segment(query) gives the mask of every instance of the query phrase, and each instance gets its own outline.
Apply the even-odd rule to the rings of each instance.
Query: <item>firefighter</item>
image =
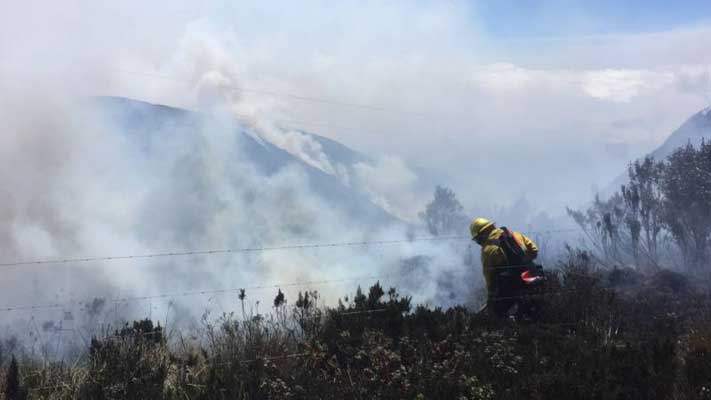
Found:
[[[471,222],[470,229],[472,239],[481,246],[481,260],[483,273],[487,288],[487,304],[484,308],[498,316],[505,316],[513,305],[517,303],[516,296],[520,295],[525,285],[522,272],[531,270],[525,274],[537,272],[537,268],[531,268],[538,252],[538,248],[532,240],[521,233],[512,231],[504,227],[498,229],[494,223],[484,218],[476,218]]]

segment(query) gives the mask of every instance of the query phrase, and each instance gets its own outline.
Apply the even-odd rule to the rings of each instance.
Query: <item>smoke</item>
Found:
[[[501,40],[488,36],[473,5],[460,2],[347,2],[335,7],[319,2],[295,5],[265,2],[253,5],[217,2],[198,6],[180,2],[80,2],[58,6],[34,1],[4,7],[0,15],[0,75],[1,165],[0,250],[5,261],[159,253],[181,251],[406,238],[432,190],[431,179],[422,178],[424,169],[455,190],[467,211],[491,210],[491,205],[513,205],[524,195],[533,204],[528,213],[548,229],[558,229],[564,205],[588,200],[591,184],[605,185],[624,169],[627,159],[608,157],[610,143],[626,147],[631,156],[649,150],[687,116],[706,104],[708,94],[697,87],[708,80],[708,28],[698,27],[656,33],[573,40]],[[417,260],[418,273],[403,281],[387,278],[422,301],[445,305],[467,297],[466,290],[480,283],[463,264],[463,245],[414,242],[390,246],[326,248],[18,267],[5,269],[0,304],[11,306],[85,300],[95,296],[106,298],[106,306],[91,308],[96,320],[147,314],[189,319],[205,308],[202,296],[116,304],[115,298],[359,276],[402,276],[408,260]],[[202,111],[201,116],[181,115],[161,124],[144,115],[144,128],[105,117],[88,98],[98,95],[115,95]],[[314,170],[331,178],[401,220],[370,224],[346,211],[314,187]],[[301,161],[266,172],[250,160],[250,137],[266,148],[272,144]],[[305,132],[316,132],[362,151],[365,159],[337,160],[317,138]],[[330,302],[356,285],[373,283],[367,279],[287,290],[287,299],[300,289],[318,288]],[[215,308],[229,310],[235,303],[234,293],[209,297]],[[247,299],[268,309],[272,292],[254,289]],[[7,314],[8,325],[26,326],[27,315]],[[500,223],[532,221],[529,216],[498,217]],[[56,310],[47,310],[46,318],[61,318]]]
[[[0,234],[5,262],[178,252],[194,250],[256,248],[300,244],[403,239],[403,244],[384,246],[348,246],[318,249],[273,251],[33,265],[8,267],[3,279],[2,304],[8,307],[59,304],[55,307],[5,313],[1,319],[17,334],[28,326],[33,337],[59,335],[68,328],[92,333],[102,324],[115,323],[117,319],[156,316],[174,326],[187,326],[207,308],[226,312],[237,309],[236,292],[184,297],[179,294],[247,287],[248,303],[263,312],[268,311],[277,285],[282,284],[289,300],[300,290],[318,289],[327,305],[354,290],[356,285],[369,285],[379,280],[386,286],[399,284],[402,260],[425,254],[430,261],[417,272],[426,281],[446,270],[462,271],[461,255],[455,247],[436,243],[405,242],[408,225],[391,219],[377,223],[363,221],[313,189],[315,184],[308,168],[332,174],[304,160],[304,164],[294,162],[269,174],[250,161],[249,146],[254,137],[267,138],[258,121],[239,124],[229,110],[232,103],[216,103],[212,114],[190,114],[114,99],[77,99],[40,92],[7,91],[0,117],[5,121],[8,134],[2,137],[3,224]],[[405,285],[402,289],[419,301],[438,302],[440,285]],[[376,182],[377,169],[360,162],[357,178]],[[289,286],[298,282],[345,280],[339,284]],[[414,179],[405,166],[394,160],[385,160],[405,176]],[[119,299],[163,295],[152,299],[125,301]],[[369,188],[387,190],[387,180]],[[143,105],[150,113],[133,110]],[[35,320],[47,329],[32,327]],[[172,113],[164,119],[159,113]]]
[[[650,32],[580,36],[601,21],[586,14],[590,9],[546,4],[536,8],[527,24],[560,28],[568,35],[550,38],[519,36],[514,39],[492,35],[486,12],[500,10],[469,2],[343,2],[336,7],[317,1],[284,6],[281,2],[237,3],[218,1],[195,5],[188,2],[108,3],[79,1],[65,7],[53,7],[40,2],[9,6],[0,22],[1,59],[40,72],[38,65],[52,66],[46,75],[86,79],[88,65],[105,72],[103,79],[90,85],[94,93],[112,94],[190,108],[213,107],[226,100],[244,119],[289,121],[290,132],[315,131],[368,153],[391,154],[445,177],[465,202],[506,202],[527,192],[540,209],[552,210],[588,200],[591,183],[604,188],[625,166],[627,158],[609,157],[609,143],[629,146],[629,158],[643,155],[661,143],[687,116],[708,105],[709,28],[702,24]],[[339,165],[328,165],[309,140],[291,133],[284,142],[291,151],[308,155],[313,162],[338,173]],[[370,105],[379,111],[304,101],[267,92]],[[549,190],[516,173],[534,166],[536,175],[571,190]],[[499,179],[488,172],[491,164],[506,158],[502,172],[514,177],[509,189],[499,187]],[[516,31],[518,23],[495,23]],[[634,121],[625,129],[617,128],[620,121]],[[579,154],[572,160],[558,159],[574,152]],[[559,164],[574,160],[563,171]],[[549,23],[564,19],[575,24]]]
[[[249,125],[249,133],[288,152],[308,165],[337,178],[348,187],[355,179],[363,186],[373,202],[399,218],[412,221],[418,210],[411,209],[426,200],[419,192],[416,184],[417,176],[402,159],[392,155],[376,161],[366,160],[346,165],[338,160],[332,160],[322,147],[321,143],[312,136],[300,130],[282,126],[279,121],[289,121],[291,103],[284,100],[294,96],[284,91],[281,96],[263,96],[266,90],[250,89],[259,81],[253,78],[243,58],[249,59],[248,51],[239,45],[239,40],[228,32],[218,31],[206,21],[199,21],[190,25],[181,41],[178,49],[167,64],[161,67],[157,73],[180,77],[186,82],[196,82],[191,94],[194,99],[191,103],[203,110],[231,115]]]
[[[378,159],[375,163],[369,162],[360,162],[354,165],[355,174],[359,182],[371,196],[373,202],[392,214],[406,221],[416,221],[417,215],[423,204],[422,197],[417,194],[417,184],[418,176],[406,165],[402,159],[392,156],[385,156]]]
[[[263,138],[269,142],[279,147],[303,161],[307,164],[324,172],[325,173],[339,177],[345,184],[349,184],[349,176],[345,166],[339,163],[332,163],[329,157],[323,152],[322,145],[311,136],[302,132],[289,129],[280,129],[267,121],[257,124],[257,130],[259,137]]]

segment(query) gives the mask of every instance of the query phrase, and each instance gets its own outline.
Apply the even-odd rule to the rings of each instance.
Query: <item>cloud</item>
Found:
[[[579,90],[584,94],[595,99],[617,103],[628,103],[639,95],[651,95],[660,90],[677,82],[703,78],[699,71],[688,67],[669,67],[659,70],[606,69],[596,70],[548,69],[532,69],[509,63],[495,63],[473,67],[472,82],[495,96],[505,96],[514,93],[520,95],[551,90],[555,93],[574,95]],[[699,85],[695,83],[687,86]]]
[[[484,65],[475,67],[472,80],[476,84],[496,94],[498,92],[507,92],[515,90],[526,90],[525,86],[530,83],[535,79],[535,72],[509,63],[493,63],[495,64]]]
[[[648,92],[659,90],[666,85],[672,84],[675,80],[674,74],[669,72],[663,73],[659,73],[651,71],[606,69],[599,71],[592,71],[584,73],[583,78],[583,88],[584,92],[594,98],[602,100],[606,100],[614,102],[629,102],[635,97]]]

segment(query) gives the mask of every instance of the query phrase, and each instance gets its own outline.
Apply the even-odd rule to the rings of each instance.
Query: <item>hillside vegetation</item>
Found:
[[[51,362],[3,353],[3,392],[8,399],[343,399],[397,398],[422,399],[460,398],[465,399],[706,399],[711,398],[711,317],[708,298],[678,274],[665,271],[646,277],[629,270],[598,271],[586,252],[571,252],[570,259],[549,274],[548,293],[541,299],[544,309],[537,322],[493,320],[458,306],[445,310],[412,305],[410,299],[377,284],[344,300],[334,309],[315,308],[317,293],[302,293],[298,299],[287,299],[279,291],[270,315],[223,315],[217,324],[205,321],[200,337],[165,337],[163,328],[149,320],[137,321],[93,340],[84,356],[72,363]],[[235,301],[244,301],[247,292]]]

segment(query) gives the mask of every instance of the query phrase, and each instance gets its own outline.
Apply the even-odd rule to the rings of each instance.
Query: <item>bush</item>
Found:
[[[163,388],[168,368],[168,353],[160,325],[154,326],[151,320],[135,321],[131,327],[127,325],[112,335],[101,339],[93,338],[89,350],[88,370],[87,379],[79,389],[78,398],[83,399],[160,399],[164,398]]]
[[[524,322],[493,319],[460,307],[444,309],[411,306],[410,298],[400,296],[395,289],[385,290],[378,284],[343,299],[335,309],[316,309],[317,293],[301,294],[293,306],[288,306],[285,296],[277,294],[273,316],[245,315],[240,320],[227,313],[212,324],[205,317],[202,341],[179,340],[168,346],[162,328],[145,319],[92,341],[87,358],[74,366],[37,362],[27,359],[6,368],[5,393],[19,393],[15,388],[24,385],[30,398],[74,399],[117,399],[140,398],[163,399],[285,399],[398,398],[536,399],[565,398],[588,399],[709,398],[711,383],[711,320],[708,316],[709,299],[690,290],[668,290],[655,287],[655,278],[610,286],[610,274],[599,272],[587,254],[574,251],[558,272],[549,274],[548,291],[539,299],[542,310],[539,320]]]

